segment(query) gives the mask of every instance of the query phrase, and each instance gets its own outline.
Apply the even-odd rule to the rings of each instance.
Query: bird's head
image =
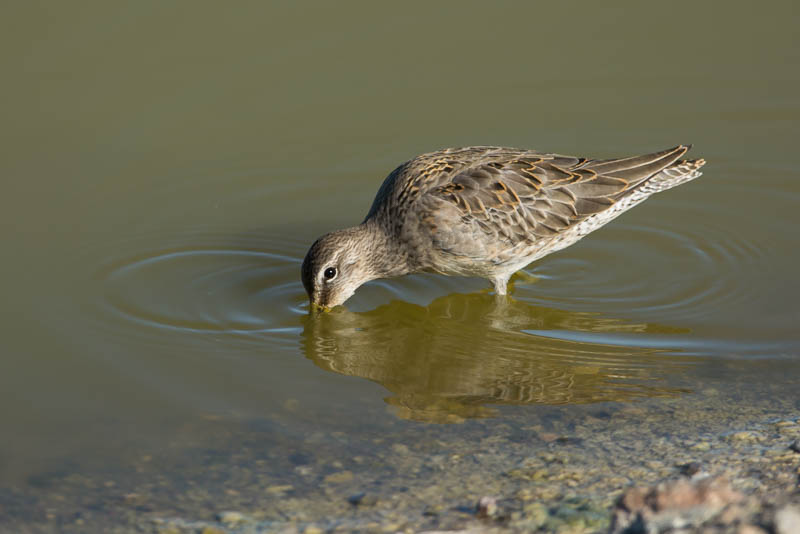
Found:
[[[383,251],[375,250],[375,240],[369,231],[362,226],[327,233],[314,242],[306,255],[302,265],[301,275],[303,284],[311,302],[312,308],[327,310],[343,303],[363,284],[373,279],[381,277],[381,273],[376,272],[374,258],[381,255]]]

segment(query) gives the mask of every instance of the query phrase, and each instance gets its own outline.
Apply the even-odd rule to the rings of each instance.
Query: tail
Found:
[[[652,194],[670,189],[677,186],[697,178],[702,175],[700,168],[706,163],[704,159],[696,159],[692,160],[680,160],[669,166],[641,184],[638,189],[643,193]]]

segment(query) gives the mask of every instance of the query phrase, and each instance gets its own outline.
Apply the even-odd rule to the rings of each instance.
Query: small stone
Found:
[[[201,530],[199,534],[225,534],[225,531],[222,530],[218,528],[210,526],[207,526]]]
[[[731,434],[729,437],[730,440],[740,442],[754,442],[759,441],[763,438],[759,433],[751,431],[741,431]]]
[[[353,474],[350,470],[346,470],[327,475],[324,479],[324,483],[341,483],[351,481],[353,478]]]
[[[677,466],[681,474],[685,476],[691,477],[699,473],[703,470],[701,463],[697,462],[691,462]]]
[[[235,526],[245,522],[247,519],[245,515],[240,512],[236,511],[224,511],[217,514],[217,520],[227,526]]]
[[[303,530],[303,534],[323,534],[324,531],[319,527],[315,525],[309,525]]]
[[[430,516],[432,517],[437,516],[446,510],[446,507],[440,504],[429,504],[424,508],[423,513],[424,516]]]
[[[539,502],[535,502],[530,504],[525,505],[523,509],[525,516],[531,520],[537,528],[538,527],[544,524],[548,518],[549,514],[547,507],[543,504]]]
[[[478,501],[476,509],[476,513],[477,517],[482,518],[488,518],[496,516],[498,511],[497,500],[496,498],[488,496],[484,496]]]
[[[530,473],[529,477],[530,479],[535,481],[542,480],[547,478],[550,472],[546,469],[538,469]]]
[[[351,505],[356,506],[371,506],[375,505],[378,501],[377,497],[373,495],[364,492],[360,492],[350,496],[347,500]]]
[[[313,469],[309,466],[302,465],[301,466],[297,466],[294,470],[298,475],[303,476],[309,476],[313,473]]]
[[[701,451],[701,452],[708,451],[711,449],[711,444],[706,441],[702,441],[695,444],[691,447],[692,450]]]
[[[282,495],[294,489],[292,485],[275,485],[267,488],[266,491],[271,494],[276,495]]]
[[[776,534],[796,534],[800,533],[800,507],[793,505],[786,505],[775,513],[775,530]]]
[[[789,449],[794,452],[796,453],[800,453],[800,440],[795,440],[794,442],[789,445]]]
[[[396,443],[392,445],[392,449],[396,454],[405,455],[409,453],[410,452],[408,446],[405,445],[400,443]]]
[[[531,489],[527,488],[523,488],[516,493],[516,498],[522,501],[531,501],[536,498],[536,494]]]
[[[681,479],[674,482],[663,483],[653,487],[637,487],[627,490],[619,499],[614,508],[610,533],[619,534],[626,532],[659,532],[657,525],[673,522],[678,518],[684,526],[698,527],[703,521],[719,513],[726,506],[741,502],[745,496],[733,490],[725,479],[707,479],[697,482]]]

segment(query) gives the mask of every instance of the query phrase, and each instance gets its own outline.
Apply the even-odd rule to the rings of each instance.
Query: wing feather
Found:
[[[467,153],[471,158],[463,158],[464,154],[453,153],[428,165],[451,168],[451,172],[424,180],[429,187],[428,194],[452,203],[461,211],[463,222],[477,224],[485,233],[503,237],[512,245],[522,241],[551,237],[592,215],[605,210],[646,181],[674,163],[689,150],[690,146],[683,145],[647,155],[618,159],[596,160],[510,149],[484,148],[482,153]]]

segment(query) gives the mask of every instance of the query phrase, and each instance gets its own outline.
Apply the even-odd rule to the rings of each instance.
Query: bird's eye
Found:
[[[327,280],[331,280],[336,277],[337,273],[337,272],[336,268],[332,267],[328,267],[330,268],[325,269],[324,274],[325,279]]]

